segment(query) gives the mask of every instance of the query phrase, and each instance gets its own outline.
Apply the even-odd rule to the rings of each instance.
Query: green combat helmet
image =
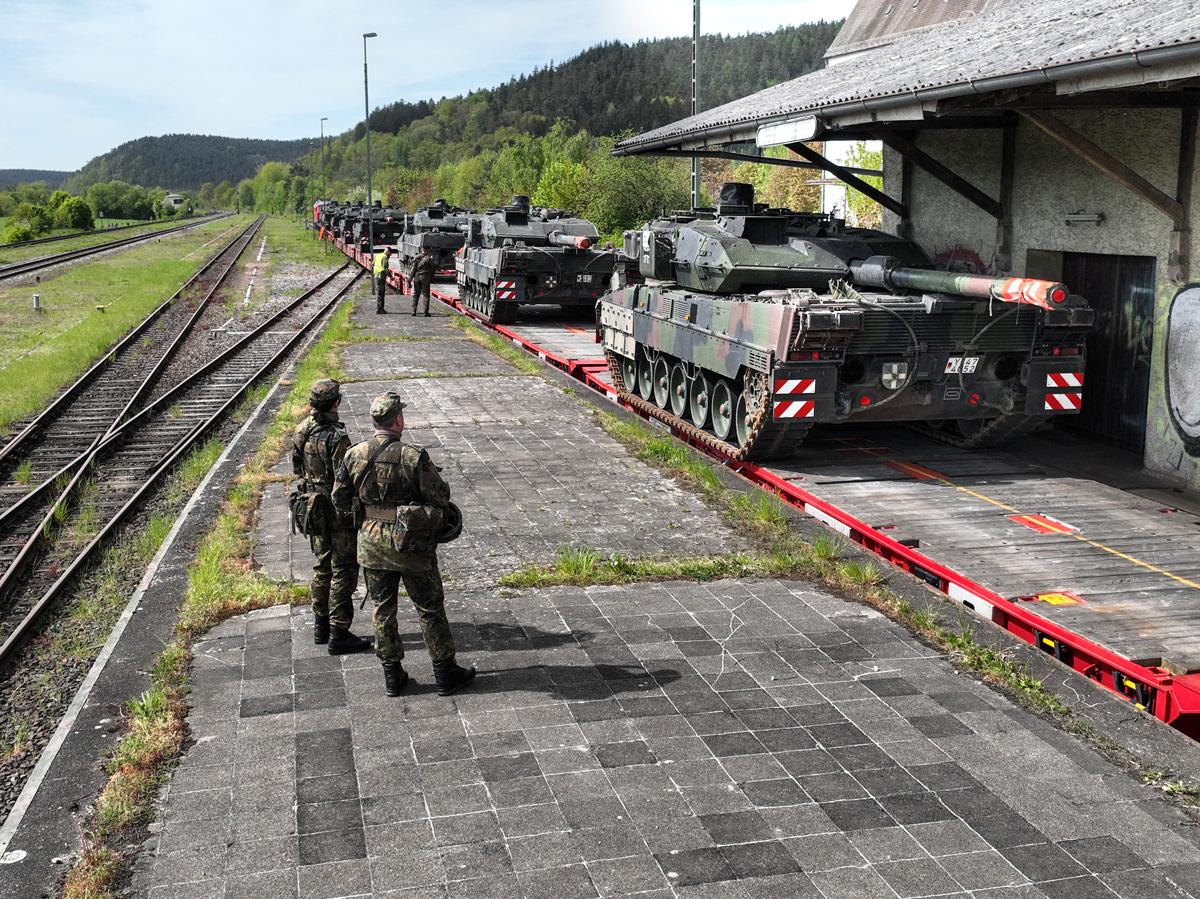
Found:
[[[312,407],[317,410],[327,410],[340,399],[340,384],[337,380],[329,379],[322,379],[315,382],[310,389],[309,402]]]

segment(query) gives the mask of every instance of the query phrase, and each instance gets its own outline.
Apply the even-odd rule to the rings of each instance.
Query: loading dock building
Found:
[[[914,0],[860,0],[829,51],[826,68],[621,142],[617,154],[745,155],[755,158],[763,147],[786,145],[800,158],[788,160],[832,174],[882,203],[885,229],[914,239],[945,267],[1061,279],[1095,307],[1097,324],[1089,343],[1084,409],[1072,425],[1097,439],[1140,453],[1147,468],[1187,486],[1200,487],[1200,287],[1186,289],[1197,276],[1194,254],[1197,111],[1200,103],[1200,6],[1189,0]],[[878,191],[810,146],[809,141],[880,140],[884,144],[883,189]]]

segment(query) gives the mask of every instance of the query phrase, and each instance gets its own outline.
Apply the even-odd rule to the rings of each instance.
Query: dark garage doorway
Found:
[[[1156,261],[1154,257],[1030,250],[1027,263],[1028,275],[1062,280],[1072,291],[1085,297],[1096,312],[1096,324],[1088,339],[1084,399],[1082,412],[1076,417],[1060,419],[1059,424],[1141,454],[1144,445],[1151,366]]]

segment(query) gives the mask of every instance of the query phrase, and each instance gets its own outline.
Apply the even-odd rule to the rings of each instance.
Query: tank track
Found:
[[[943,443],[965,449],[978,449],[996,447],[1010,440],[1033,431],[1046,422],[1046,417],[1014,413],[1008,413],[989,420],[977,431],[968,437],[946,430],[935,428],[924,422],[906,422],[908,428]]]
[[[460,282],[460,298],[464,304],[484,317],[491,324],[512,324],[516,322],[519,307],[519,303],[497,303],[494,298],[484,299],[480,294],[480,289],[469,280],[464,283]]]
[[[672,427],[690,440],[731,461],[762,460],[785,457],[799,448],[812,425],[793,421],[780,424],[770,417],[771,403],[769,379],[763,379],[764,393],[759,399],[758,409],[749,431],[749,438],[745,445],[738,446],[721,439],[630,391],[625,384],[621,366],[621,357],[611,351],[605,350],[609,371],[620,399],[629,406]]]

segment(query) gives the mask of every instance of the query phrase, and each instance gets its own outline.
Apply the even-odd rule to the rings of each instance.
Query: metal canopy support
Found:
[[[1170,251],[1168,259],[1168,275],[1173,280],[1182,282],[1190,280],[1192,274],[1191,257],[1192,232],[1191,228],[1193,184],[1197,149],[1197,127],[1200,114],[1195,106],[1183,108],[1181,116],[1180,148],[1177,172],[1177,198],[1182,208],[1182,220],[1177,220],[1172,234]]]
[[[1013,216],[1012,211],[1015,170],[1016,130],[1015,121],[1004,126],[1001,139],[1001,155],[1000,214],[997,223],[997,269],[1002,272],[1011,272],[1013,267],[1012,258],[1012,244]]]
[[[719,150],[655,150],[646,155],[681,158],[701,157],[726,159],[734,161],[776,165],[819,171],[827,171],[824,167],[815,163],[792,159],[762,156]],[[859,175],[882,177],[883,170],[853,167],[845,167],[845,170]]]
[[[1186,227],[1183,205],[1156,187],[1128,166],[1049,113],[1020,110],[1020,114],[1038,128],[1080,157],[1167,215],[1180,228]]]
[[[906,240],[914,240],[914,227],[911,215],[912,203],[914,196],[913,189],[914,167],[910,157],[901,155],[901,201],[909,213],[908,217],[901,219],[898,230],[898,236]]]
[[[849,186],[859,191],[894,213],[903,220],[910,218],[907,206],[859,178],[848,169],[833,162],[803,143],[787,145],[793,152],[839,179]]]
[[[1002,219],[1001,204],[921,149],[905,136],[895,132],[880,130],[875,136],[888,146],[905,157],[959,195],[985,211],[994,218]]]

